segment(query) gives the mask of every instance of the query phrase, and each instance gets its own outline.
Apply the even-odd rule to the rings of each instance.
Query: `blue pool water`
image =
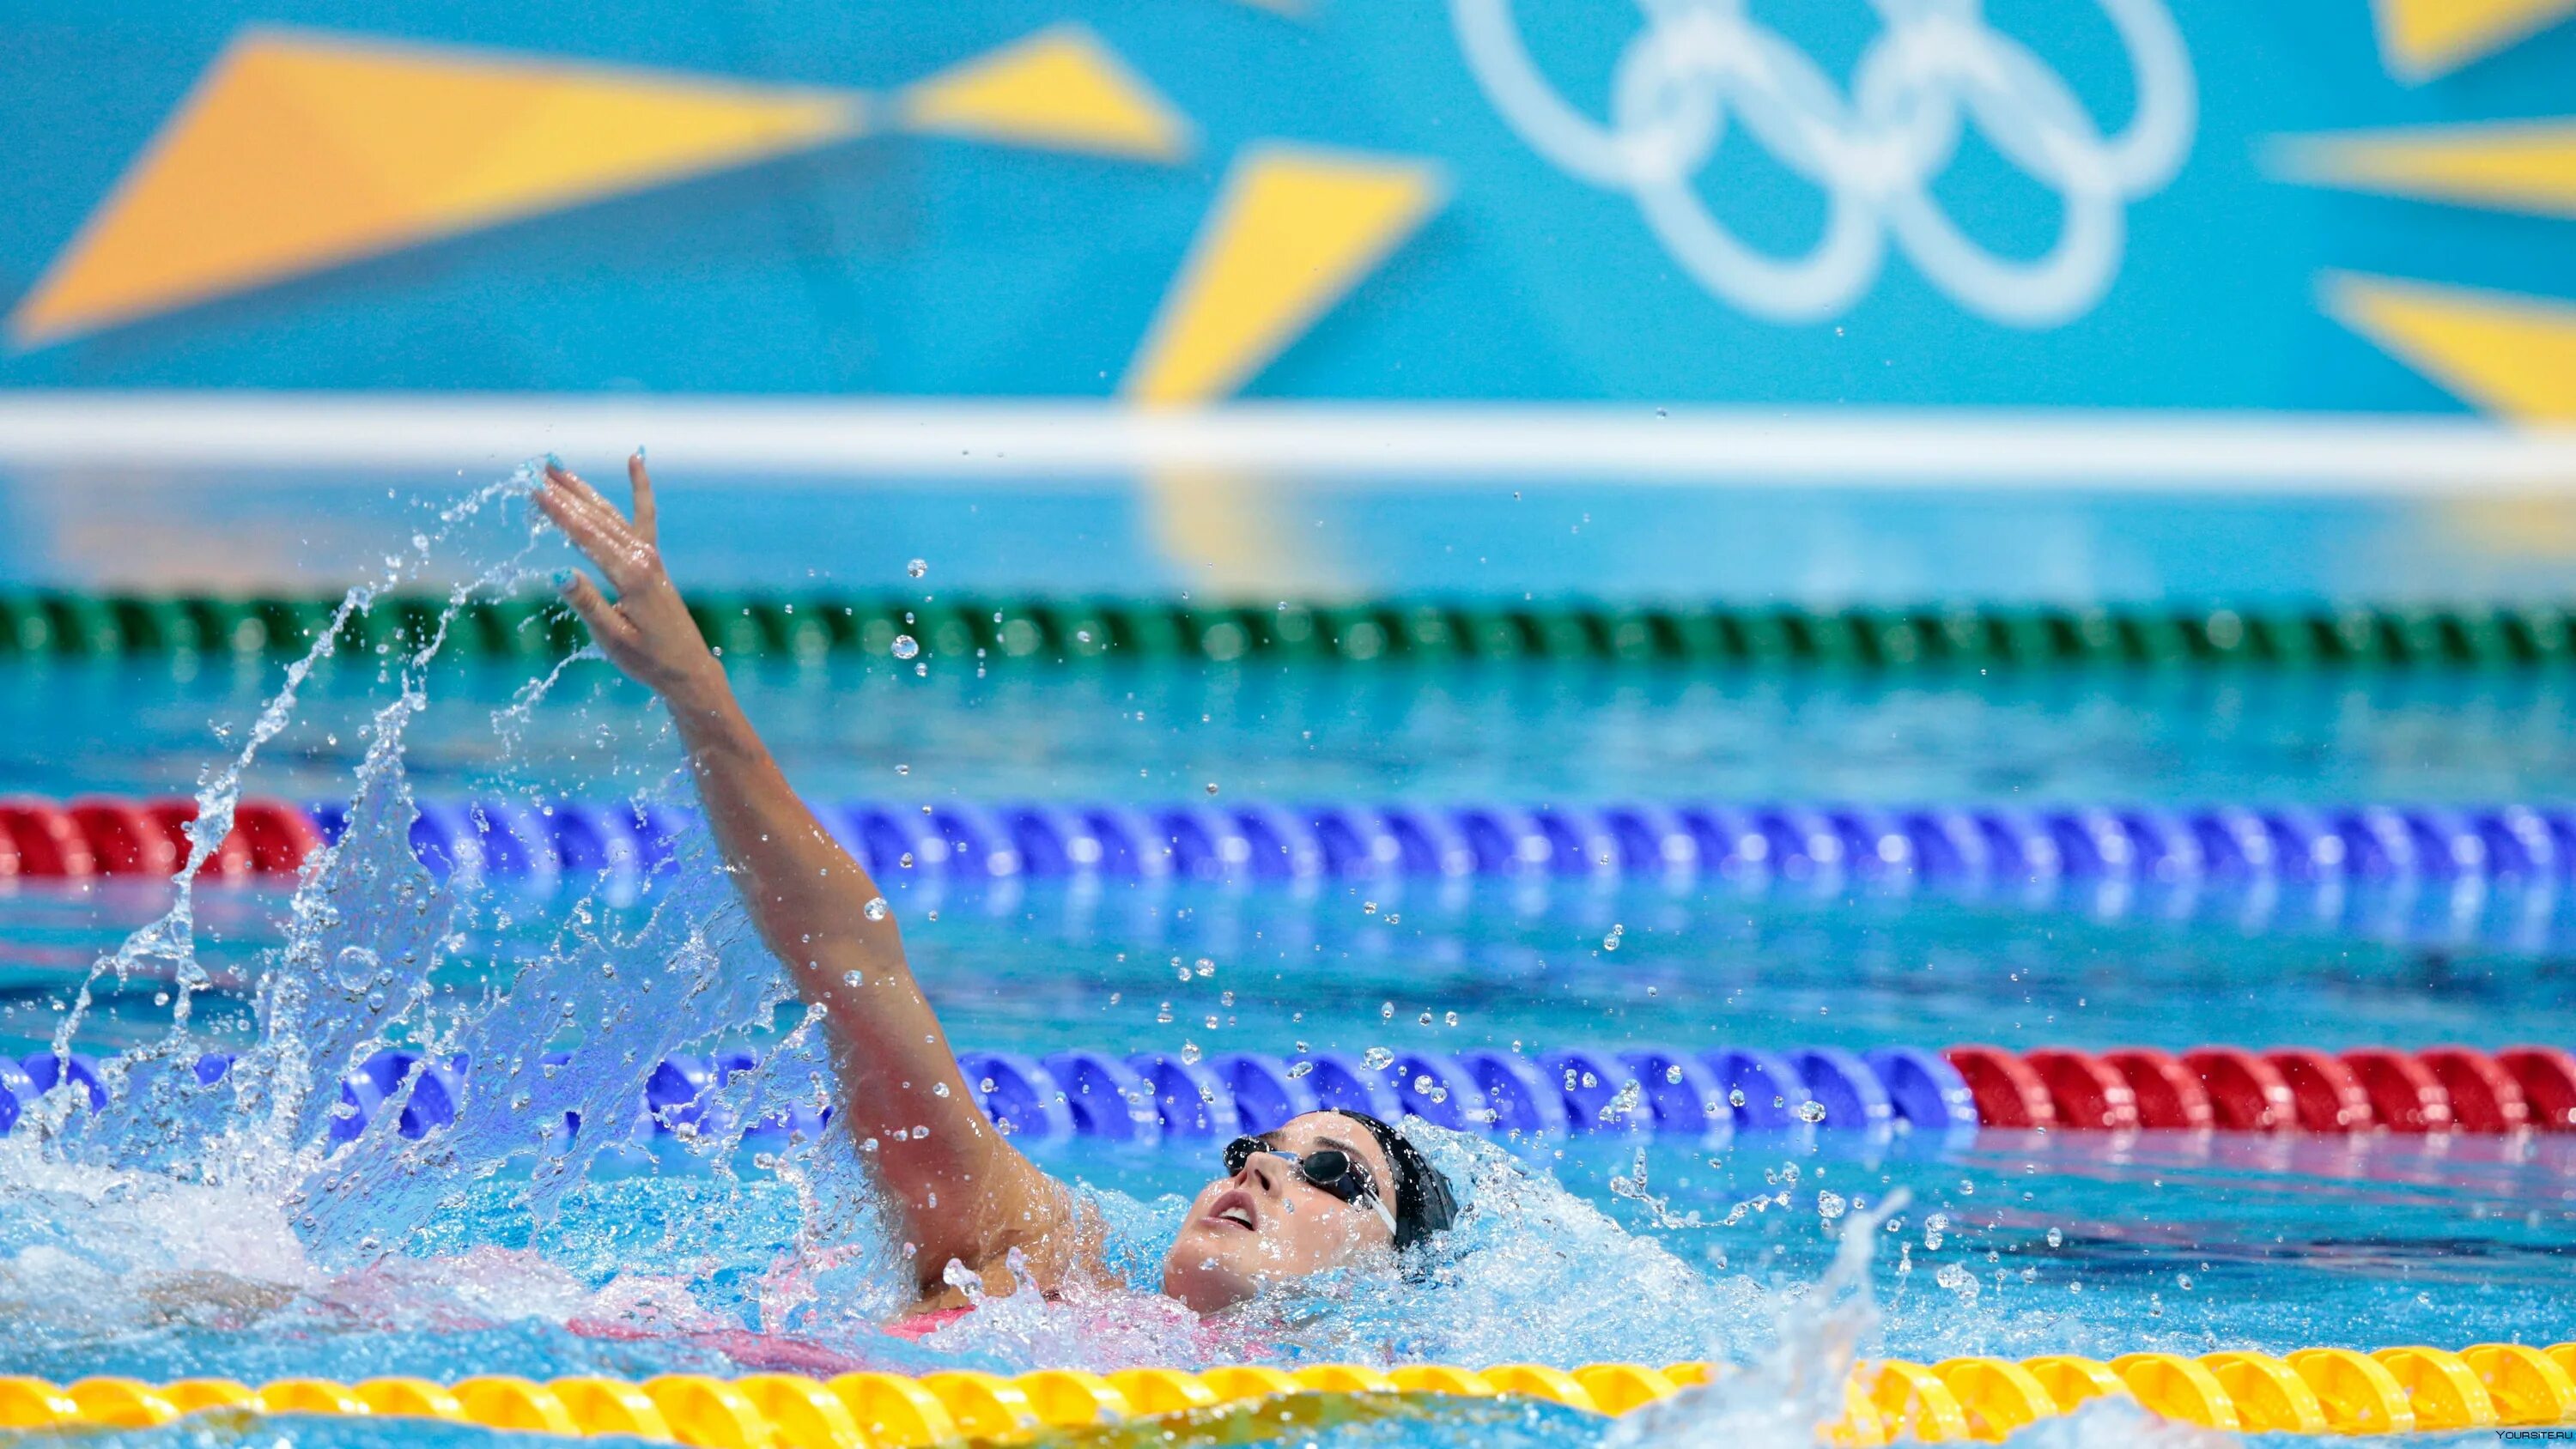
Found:
[[[819,1060],[793,1003],[701,862],[639,904],[429,880],[400,845],[404,793],[678,797],[661,717],[594,663],[554,681],[438,664],[412,680],[334,660],[300,685],[240,774],[251,791],[359,803],[350,842],[314,889],[203,891],[187,935],[161,928],[167,887],[0,894],[0,1049],[17,1055],[56,1038],[124,1063],[111,1107],[0,1145],[0,1373],[234,1376],[705,1371],[772,1362],[1009,1367],[1211,1361],[1274,1345],[1292,1358],[1747,1362],[1818,1325],[1817,1291],[1855,1207],[1909,1198],[1872,1236],[1870,1350],[1917,1358],[2576,1337],[2576,1158],[2563,1139],[2214,1140],[2180,1135],[1740,1133],[1726,1143],[1442,1140],[1438,1152],[1478,1205],[1454,1282],[1333,1282],[1232,1325],[1198,1331],[1134,1302],[995,1306],[927,1347],[876,1332],[900,1290],[847,1143],[786,1155],[664,1136],[548,1143],[538,1126],[569,1104],[609,1122],[665,1052],[750,1044],[768,1065],[730,1089],[747,1114],[806,1088]],[[1446,890],[1099,882],[895,894],[917,969],[963,1049],[1148,1051],[1689,1045],[2299,1045],[2576,1043],[2559,902],[2530,892],[2430,911],[2311,899],[1991,898],[1833,886],[1488,883]],[[2570,686],[2547,676],[1724,676],[1609,669],[910,669],[745,672],[745,700],[799,783],[820,798],[1256,800],[2478,801],[2551,798],[2568,778]],[[0,668],[0,778],[11,792],[187,791],[242,754],[281,682],[279,667],[16,664]],[[557,1043],[574,1051],[561,1073],[481,1074],[456,1125],[413,1143],[383,1131],[325,1153],[339,1065],[384,1042],[466,1052],[488,1067]],[[1151,1263],[1212,1151],[1037,1145],[1049,1167],[1098,1191],[1130,1257]],[[1597,1421],[1467,1408],[1315,1428],[1319,1443],[1594,1443]],[[556,562],[502,496],[461,514],[429,552],[505,581]],[[207,1049],[246,1053],[225,1087],[194,1090],[180,1070]],[[2097,1417],[2047,1434],[2122,1443],[2140,1427]],[[347,1426],[302,1426],[301,1442],[378,1442]]]

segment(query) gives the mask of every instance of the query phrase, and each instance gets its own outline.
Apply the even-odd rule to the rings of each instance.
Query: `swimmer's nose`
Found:
[[[1242,1172],[1237,1175],[1237,1180],[1267,1195],[1276,1196],[1280,1192],[1283,1172],[1287,1164],[1283,1160],[1269,1153],[1255,1153],[1248,1159]]]

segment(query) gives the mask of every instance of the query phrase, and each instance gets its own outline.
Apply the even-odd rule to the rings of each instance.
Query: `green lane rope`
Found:
[[[1923,609],[1621,604],[1581,601],[1521,605],[1434,599],[1226,604],[1138,599],[780,595],[698,591],[690,605],[707,637],[730,658],[889,657],[905,635],[930,659],[1060,662],[1105,659],[1377,663],[1471,659],[1590,660],[1720,666],[1804,665],[1879,670],[2058,666],[2543,667],[2576,660],[2576,614],[2555,607],[2065,608],[1974,606]],[[0,659],[300,653],[337,604],[331,597],[108,594],[53,591],[0,593]],[[507,659],[556,658],[583,642],[583,628],[551,598],[518,597],[470,603],[449,635],[449,655]],[[443,601],[413,595],[382,600],[355,620],[342,645],[353,656],[426,639]]]

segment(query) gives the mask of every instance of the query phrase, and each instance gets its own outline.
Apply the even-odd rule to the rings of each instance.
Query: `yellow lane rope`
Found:
[[[1670,1365],[1594,1364],[1566,1371],[1544,1366],[1236,1366],[1211,1369],[1044,1370],[1007,1377],[969,1371],[846,1374],[826,1380],[776,1373],[725,1379],[679,1373],[650,1379],[473,1377],[451,1385],[395,1376],[348,1384],[313,1378],[282,1379],[256,1388],[226,1379],[185,1379],[155,1386],[130,1378],[93,1377],[62,1386],[31,1377],[0,1377],[0,1429],[148,1428],[195,1413],[372,1415],[439,1419],[523,1432],[627,1435],[712,1449],[910,1449],[969,1438],[1010,1441],[1047,1430],[1214,1409],[1277,1395],[1318,1392],[1525,1396],[1600,1414],[1624,1414],[1729,1371],[1721,1365]],[[2413,1345],[2368,1352],[2316,1347],[2279,1357],[2235,1350],[2193,1357],[2147,1352],[2103,1361],[2062,1354],[2016,1361],[1968,1356],[1926,1365],[1897,1360],[1865,1361],[1849,1380],[1843,1418],[1823,1429],[1837,1445],[1872,1446],[1900,1441],[2000,1440],[2021,1426],[2103,1396],[2125,1396],[2163,1417],[2228,1430],[2366,1434],[2576,1424],[2576,1342],[2544,1348],[2485,1343],[2458,1352]]]

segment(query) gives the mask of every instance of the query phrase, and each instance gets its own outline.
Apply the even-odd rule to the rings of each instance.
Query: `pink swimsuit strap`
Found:
[[[936,1309],[907,1317],[888,1326],[885,1331],[894,1336],[913,1340],[917,1340],[974,1312],[972,1304]]]

